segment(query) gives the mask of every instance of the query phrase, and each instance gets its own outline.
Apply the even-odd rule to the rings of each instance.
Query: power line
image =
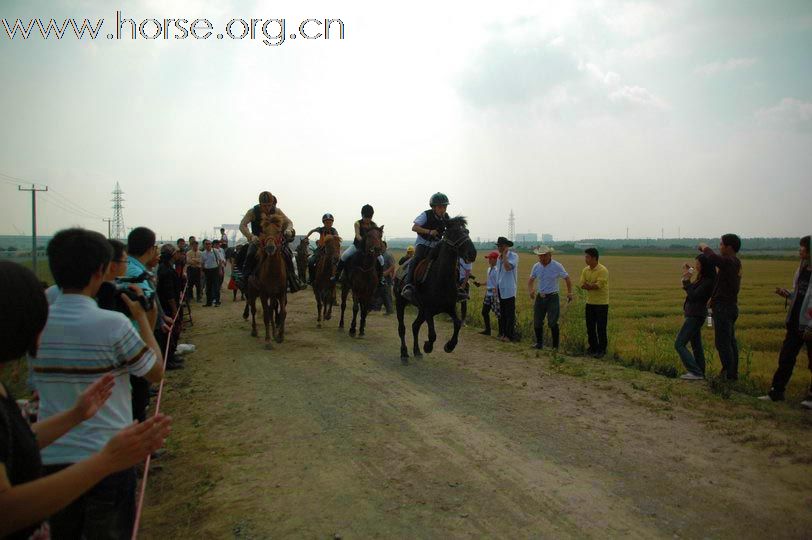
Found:
[[[86,209],[78,204],[73,202],[60,192],[59,192],[52,187],[50,187],[50,192],[59,197],[62,201],[75,208],[81,211],[98,219],[103,219],[103,216],[97,214],[93,212]]]
[[[64,211],[83,218],[88,219],[97,219],[96,216],[85,212],[78,211],[62,203],[57,199],[49,197],[44,197],[44,201],[49,204],[55,207]]]

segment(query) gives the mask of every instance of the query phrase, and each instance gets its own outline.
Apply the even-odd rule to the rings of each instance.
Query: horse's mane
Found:
[[[449,226],[465,228],[467,227],[467,217],[459,215],[452,218],[448,220]]]
[[[342,240],[340,236],[327,234],[323,238],[323,245],[326,245],[331,243],[335,243],[338,248],[340,249],[340,245]]]
[[[274,234],[278,234],[280,231],[282,223],[281,217],[275,214],[269,215],[264,214],[262,217],[262,223],[263,233],[268,233],[267,227],[275,227],[277,231],[270,231]]]

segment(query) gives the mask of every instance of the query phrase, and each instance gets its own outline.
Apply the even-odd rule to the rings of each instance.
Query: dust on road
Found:
[[[704,388],[673,384],[657,376],[585,359],[536,358],[524,345],[502,344],[464,328],[455,353],[436,352],[402,367],[395,318],[370,313],[366,338],[356,339],[336,330],[338,315],[317,330],[314,299],[309,289],[289,297],[286,341],[266,352],[262,340],[249,337],[250,325],[241,319],[242,304],[226,301],[221,308],[194,309],[195,324],[183,337],[197,346],[183,371],[170,372],[163,408],[176,419],[167,454],[150,480],[141,536],[145,538],[416,537],[637,537],[805,537],[812,528],[812,502],[809,422],[790,432],[778,432],[769,413],[716,399],[709,405]],[[439,345],[450,335],[450,324],[439,323]],[[667,382],[669,395],[659,390]]]

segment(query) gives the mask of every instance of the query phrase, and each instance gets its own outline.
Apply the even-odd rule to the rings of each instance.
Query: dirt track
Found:
[[[222,308],[194,309],[195,323],[183,339],[198,345],[183,371],[170,372],[164,409],[175,417],[175,433],[150,482],[142,538],[395,537],[691,537],[808,537],[812,528],[810,429],[776,434],[769,415],[740,404],[711,400],[723,418],[708,416],[707,390],[670,381],[653,375],[583,359],[554,362],[532,355],[525,345],[504,345],[464,328],[456,353],[436,352],[404,368],[399,361],[395,319],[370,313],[366,338],[354,339],[336,330],[338,314],[319,331],[315,326],[315,305],[310,289],[290,297],[286,342],[267,352],[239,316],[243,305],[226,300]],[[438,324],[439,346],[451,335],[448,323]]]

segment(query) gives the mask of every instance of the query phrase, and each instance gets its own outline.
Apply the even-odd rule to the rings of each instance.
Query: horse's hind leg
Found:
[[[270,336],[271,316],[271,310],[270,303],[268,299],[263,297],[261,301],[263,312],[263,320],[265,328],[265,348],[269,350],[272,348]]]
[[[346,305],[346,300],[348,291],[346,291],[342,286],[341,300],[341,304],[340,308],[341,310],[340,321],[338,326],[339,330],[344,328],[344,321]]]
[[[357,317],[359,309],[359,303],[354,296],[353,301],[353,306],[352,310],[353,312],[351,324],[349,332],[349,336],[355,336],[356,332]]]
[[[447,354],[453,352],[455,348],[458,343],[458,337],[460,329],[462,325],[462,321],[458,318],[456,312],[456,308],[453,308],[449,313],[452,319],[453,325],[453,334],[451,338],[444,346],[444,350]]]
[[[435,329],[434,320],[434,315],[426,316],[426,320],[428,328],[428,340],[424,344],[424,352],[428,354],[433,351],[433,347],[437,337]]]
[[[285,326],[286,316],[286,297],[282,296],[284,297],[278,301],[278,311],[276,311],[276,320],[277,324],[276,333],[276,339],[277,343],[282,343],[284,339]]]
[[[420,328],[425,320],[425,316],[421,308],[418,312],[416,319],[412,322],[413,342],[413,355],[416,357],[422,357],[423,355],[420,349],[419,344],[419,334]]]
[[[321,296],[319,292],[316,292],[315,294],[317,306],[317,328],[322,328],[322,314],[323,306]]]
[[[398,322],[398,334],[401,342],[400,353],[401,360],[403,364],[408,364],[409,355],[405,340],[406,329],[404,321],[405,317],[405,302],[398,298],[396,301],[396,310]]]
[[[366,319],[368,311],[368,306],[367,302],[361,302],[360,305],[360,320],[359,337],[365,335],[365,329]]]
[[[252,323],[252,327],[251,336],[256,337],[258,336],[256,319],[256,297],[250,301],[250,307]]]

